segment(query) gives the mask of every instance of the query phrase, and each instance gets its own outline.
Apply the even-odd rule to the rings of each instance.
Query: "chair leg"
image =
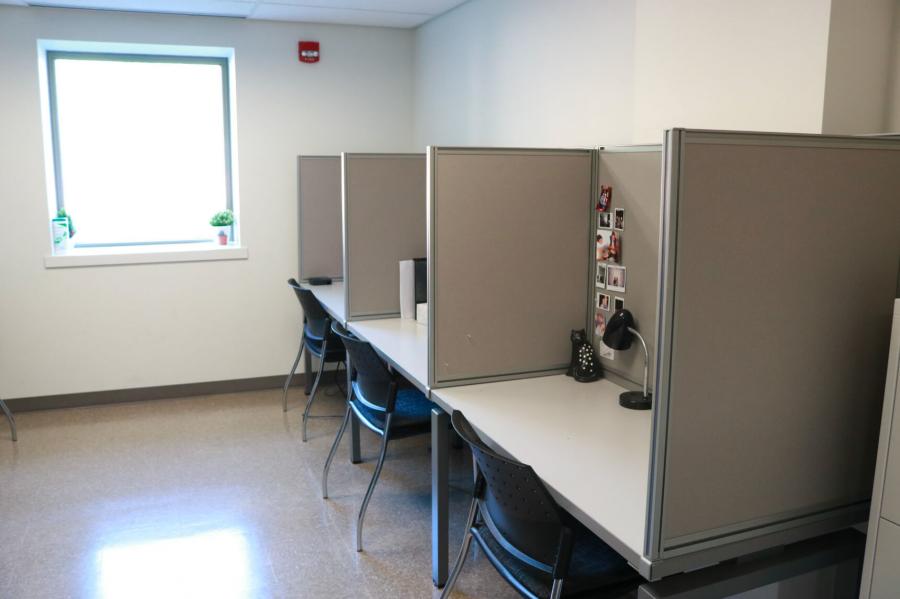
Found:
[[[304,350],[305,344],[305,336],[302,336],[299,350],[285,382],[283,390],[283,412],[287,412],[287,396],[289,387]],[[307,372],[306,376],[308,376]]]
[[[468,554],[472,539],[471,529],[474,524],[477,512],[477,499],[473,499],[470,508],[466,523],[466,532],[463,539],[459,554],[442,592],[441,599],[448,599],[460,573]]]
[[[328,499],[327,481],[329,470],[335,454],[342,438],[344,434],[351,415],[351,409],[349,403],[348,403],[344,417],[325,463],[322,479],[322,495],[323,499]]]
[[[563,584],[563,579],[554,579],[552,585],[550,599],[559,599],[561,596]]]
[[[312,390],[305,407],[302,420],[302,438],[303,442],[307,442],[307,423],[310,410],[315,398],[326,364],[325,358],[327,350],[327,339],[322,342],[321,356],[319,368]]]
[[[10,425],[12,441],[15,442],[17,441],[17,430],[15,418],[4,401],[0,398],[0,407],[8,420]]]
[[[362,534],[363,524],[367,508],[377,482],[381,472],[385,457],[389,437],[392,414],[388,414],[386,419],[380,454],[371,480],[359,512],[356,531],[356,547],[358,552],[362,552]]]

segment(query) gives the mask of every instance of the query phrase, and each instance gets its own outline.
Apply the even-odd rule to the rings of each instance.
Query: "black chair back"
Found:
[[[293,289],[303,309],[305,320],[305,333],[307,336],[317,340],[323,340],[330,330],[330,323],[332,319],[312,292],[301,287],[295,279],[291,278],[288,283]]]
[[[332,332],[341,339],[349,355],[352,369],[351,374],[351,379],[353,383],[355,399],[372,409],[384,412],[393,412],[398,383],[396,378],[389,370],[386,365],[369,343],[360,339],[335,322],[332,326]]]
[[[452,426],[470,447],[477,465],[479,478],[476,482],[476,494],[483,519],[499,543],[512,555],[531,566],[547,572],[555,572],[560,565],[559,560],[568,561],[568,555],[571,550],[571,531],[564,525],[561,510],[531,467],[499,455],[484,444],[469,422],[461,412],[455,411],[451,417]],[[565,563],[562,570],[567,570],[569,563]]]

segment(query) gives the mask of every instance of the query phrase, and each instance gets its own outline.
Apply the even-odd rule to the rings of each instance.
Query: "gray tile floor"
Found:
[[[363,554],[354,550],[355,518],[377,455],[378,437],[362,431],[364,464],[350,465],[346,439],[331,471],[328,501],[320,499],[320,472],[339,421],[334,419],[311,420],[309,443],[299,440],[303,390],[292,388],[288,413],[283,415],[277,390],[18,414],[19,443],[10,443],[4,422],[0,422],[0,598],[84,598],[262,597],[415,598],[438,596],[430,582],[430,456],[427,436],[394,442],[367,515]],[[453,597],[517,598],[477,549],[464,570]],[[451,555],[455,557],[468,503],[469,461],[463,450],[453,452],[451,467]],[[313,411],[322,414],[341,412],[341,398],[332,388]]]

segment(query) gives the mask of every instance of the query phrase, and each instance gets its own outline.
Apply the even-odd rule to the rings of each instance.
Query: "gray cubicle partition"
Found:
[[[310,277],[323,276],[338,280],[343,278],[343,260],[341,212],[341,162],[339,156],[298,156],[298,165],[299,273],[300,281],[307,281]]]
[[[425,257],[426,253],[426,167],[424,154],[359,154],[343,153],[342,158],[342,182],[345,298],[347,320],[399,317],[399,260]]]
[[[599,311],[606,319],[614,313],[614,298],[623,298],[626,308],[634,315],[636,327],[646,341],[650,357],[652,390],[652,366],[655,362],[656,322],[659,300],[659,261],[662,161],[662,145],[600,148],[599,155],[597,188],[612,186],[612,201],[608,212],[612,217],[617,209],[625,210],[624,228],[613,229],[620,238],[621,261],[606,264],[625,266],[626,270],[626,291],[615,291],[605,288],[597,288],[595,292],[607,294],[610,298],[609,311]],[[604,372],[622,377],[637,386],[643,383],[644,357],[636,343],[632,350],[615,352],[613,358],[600,357]],[[599,349],[600,337],[594,334],[594,346]],[[595,226],[599,214],[594,210]],[[600,265],[594,260],[594,269]],[[596,327],[591,327],[592,332],[596,333]]]
[[[584,328],[589,320],[591,221],[589,209],[592,204],[595,152],[588,150],[541,150],[432,147],[428,155],[429,186],[429,384],[432,388],[511,378],[519,378],[562,372],[567,366],[571,355],[570,330]]]
[[[708,563],[840,528],[864,519],[868,510],[900,249],[900,141],[803,135],[712,132],[674,129],[666,137],[658,371],[646,558],[658,566],[657,576],[689,564]]]

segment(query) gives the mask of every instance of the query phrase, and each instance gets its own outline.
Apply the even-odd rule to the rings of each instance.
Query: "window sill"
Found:
[[[55,255],[45,256],[44,261],[45,268],[61,268],[118,265],[210,261],[233,260],[245,260],[250,255],[247,247],[228,245],[230,246],[186,244],[186,245],[116,247],[91,248],[76,248]]]

